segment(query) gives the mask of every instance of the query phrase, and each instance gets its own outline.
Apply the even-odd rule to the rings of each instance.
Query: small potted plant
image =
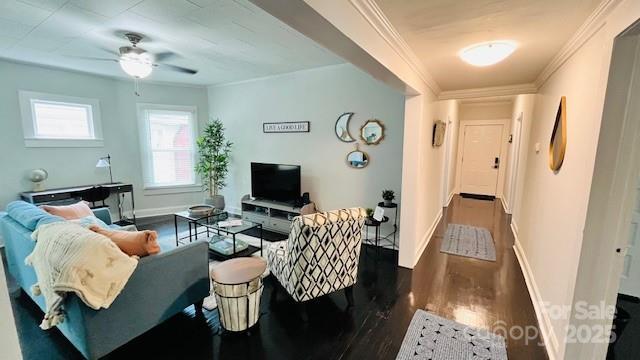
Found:
[[[388,189],[382,191],[382,197],[384,201],[384,205],[387,206],[391,206],[392,204],[392,202],[395,198],[395,194],[393,190],[388,190]]]
[[[366,212],[367,218],[371,219],[374,213],[374,210],[371,208],[366,208],[365,210]]]
[[[198,137],[196,142],[199,153],[199,160],[195,168],[196,172],[202,177],[203,187],[207,194],[204,200],[206,204],[212,205],[217,209],[223,210],[225,206],[224,196],[218,193],[226,186],[225,181],[228,171],[232,143],[225,139],[223,123],[217,119],[209,122],[205,128],[202,136]]]

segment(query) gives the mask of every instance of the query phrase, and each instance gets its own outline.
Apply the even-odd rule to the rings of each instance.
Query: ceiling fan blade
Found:
[[[97,48],[113,56],[118,57],[120,56],[120,54],[112,49],[106,48],[107,47],[97,46]]]
[[[173,58],[175,58],[179,56],[175,53],[167,51],[168,52],[163,52],[154,54],[154,56],[157,62],[164,62]]]
[[[116,62],[120,61],[118,59],[108,58],[91,57],[77,56],[68,56],[70,57],[78,59],[86,60],[99,61],[109,61]]]
[[[169,64],[164,64],[160,63],[162,64],[155,64],[153,65],[158,66],[170,69],[174,71],[175,71],[192,75],[196,74],[199,70],[195,70],[178,66]]]

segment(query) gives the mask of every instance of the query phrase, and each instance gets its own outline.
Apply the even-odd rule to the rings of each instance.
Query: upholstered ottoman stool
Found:
[[[257,323],[260,313],[260,300],[263,290],[262,275],[266,268],[266,262],[263,258],[255,257],[242,257],[225,261],[214,267],[210,274],[213,281],[213,288],[217,303],[220,321],[224,329],[236,332],[246,330]]]

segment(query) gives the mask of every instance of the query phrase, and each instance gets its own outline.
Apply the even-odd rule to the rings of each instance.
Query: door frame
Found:
[[[513,150],[510,154],[512,159],[509,159],[510,169],[510,178],[505,180],[510,184],[508,197],[506,203],[503,198],[503,205],[507,214],[512,214],[515,208],[516,186],[518,169],[520,165],[519,163],[521,143],[522,127],[524,115],[524,111],[521,111],[512,123],[517,127],[511,129],[512,139],[511,147],[512,145]]]
[[[451,157],[452,150],[453,143],[452,145],[453,136],[452,121],[449,116],[447,116],[446,123],[445,141],[443,146],[445,147],[445,151],[443,168],[442,195],[442,207],[448,207],[450,199],[449,183],[450,179],[449,175],[452,164]]]
[[[500,166],[498,170],[498,176],[496,188],[496,198],[501,198],[503,194],[505,168],[506,160],[507,162],[508,137],[511,119],[490,119],[486,120],[461,120],[459,124],[458,137],[458,144],[456,164],[455,187],[457,194],[461,192],[462,161],[464,154],[464,139],[466,126],[491,125],[502,125],[503,127],[500,151]]]
[[[590,304],[597,304],[607,308],[616,305],[626,250],[629,243],[630,224],[636,192],[636,182],[640,171],[640,102],[631,100],[640,95],[640,22],[633,30],[624,32],[615,38],[606,86],[605,99],[594,168],[587,209],[573,302],[586,301]],[[591,359],[602,359],[606,355],[608,344],[599,342],[590,342],[585,344],[568,344],[565,353],[572,358]],[[574,309],[570,319],[570,325],[576,328],[583,326],[611,327],[612,319],[605,316],[594,320],[587,320],[577,317]]]

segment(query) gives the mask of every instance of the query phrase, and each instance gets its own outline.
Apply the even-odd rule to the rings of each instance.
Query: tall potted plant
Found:
[[[195,170],[202,178],[204,190],[207,191],[204,201],[207,204],[213,205],[216,209],[224,209],[225,205],[224,196],[218,192],[226,186],[225,180],[227,175],[232,143],[225,139],[223,124],[218,118],[209,122],[205,128],[202,135],[196,140],[199,154],[199,160],[196,165]]]

